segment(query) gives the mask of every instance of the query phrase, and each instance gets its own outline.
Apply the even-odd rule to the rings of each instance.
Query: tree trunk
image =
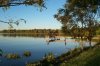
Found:
[[[91,40],[90,38],[89,43],[90,47],[92,47]]]

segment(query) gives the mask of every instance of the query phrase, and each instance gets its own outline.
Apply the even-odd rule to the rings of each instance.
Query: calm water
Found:
[[[43,59],[43,58],[45,55],[46,54],[50,53],[52,52],[55,56],[56,57],[64,53],[70,51],[68,50],[72,49],[76,47],[79,47],[80,46],[78,42],[77,42],[73,39],[68,38],[66,41],[66,45],[64,41],[54,42],[52,42],[48,44],[48,43],[44,37],[20,37],[14,36],[16,37],[4,36],[0,35],[0,49],[2,49],[4,53],[4,55],[8,53],[17,53],[21,55],[19,56],[22,56],[20,59],[14,60],[10,60],[4,57],[0,57],[0,66],[25,66],[25,63],[30,62],[37,61]],[[29,51],[33,54],[29,57],[23,57],[23,53],[25,51]],[[64,40],[63,36],[61,39],[62,40]]]

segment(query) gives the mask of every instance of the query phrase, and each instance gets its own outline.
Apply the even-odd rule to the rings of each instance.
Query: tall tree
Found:
[[[65,5],[64,8],[59,9],[57,14],[54,16],[56,19],[62,23],[62,26],[67,28],[66,32],[64,27],[63,29],[62,27],[63,32],[64,30],[65,32],[63,33],[67,33],[67,31],[71,30],[70,29],[74,31],[70,32],[71,33],[75,36],[75,35],[81,37],[82,41],[84,36],[85,38],[85,33],[87,30],[87,36],[86,36],[90,42],[90,46],[91,45],[91,41],[96,31],[94,27],[96,27],[97,23],[98,23],[97,18],[100,17],[100,11],[99,13],[100,9],[100,1],[98,0],[67,0]]]

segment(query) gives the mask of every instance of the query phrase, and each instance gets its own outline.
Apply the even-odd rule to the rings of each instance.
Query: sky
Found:
[[[20,23],[19,26],[14,25],[14,29],[60,29],[61,27],[61,23],[54,18],[53,15],[56,14],[58,9],[63,7],[66,1],[67,0],[46,0],[46,4],[45,4],[47,8],[47,9],[44,8],[41,13],[38,7],[30,6],[19,6],[11,7],[7,10],[5,11],[0,8],[0,20],[7,21],[10,19],[12,19],[16,21],[17,20],[21,18],[25,19],[27,21],[25,25],[25,23]],[[0,30],[7,29],[8,29],[9,25],[4,23],[0,23]]]

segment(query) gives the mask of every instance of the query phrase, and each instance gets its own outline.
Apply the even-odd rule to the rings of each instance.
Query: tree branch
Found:
[[[12,1],[6,0],[1,0],[0,3],[0,7],[7,7],[12,6],[25,5],[30,5],[28,6],[36,4],[40,6],[44,6],[44,0],[13,0],[15,1],[11,0]]]

